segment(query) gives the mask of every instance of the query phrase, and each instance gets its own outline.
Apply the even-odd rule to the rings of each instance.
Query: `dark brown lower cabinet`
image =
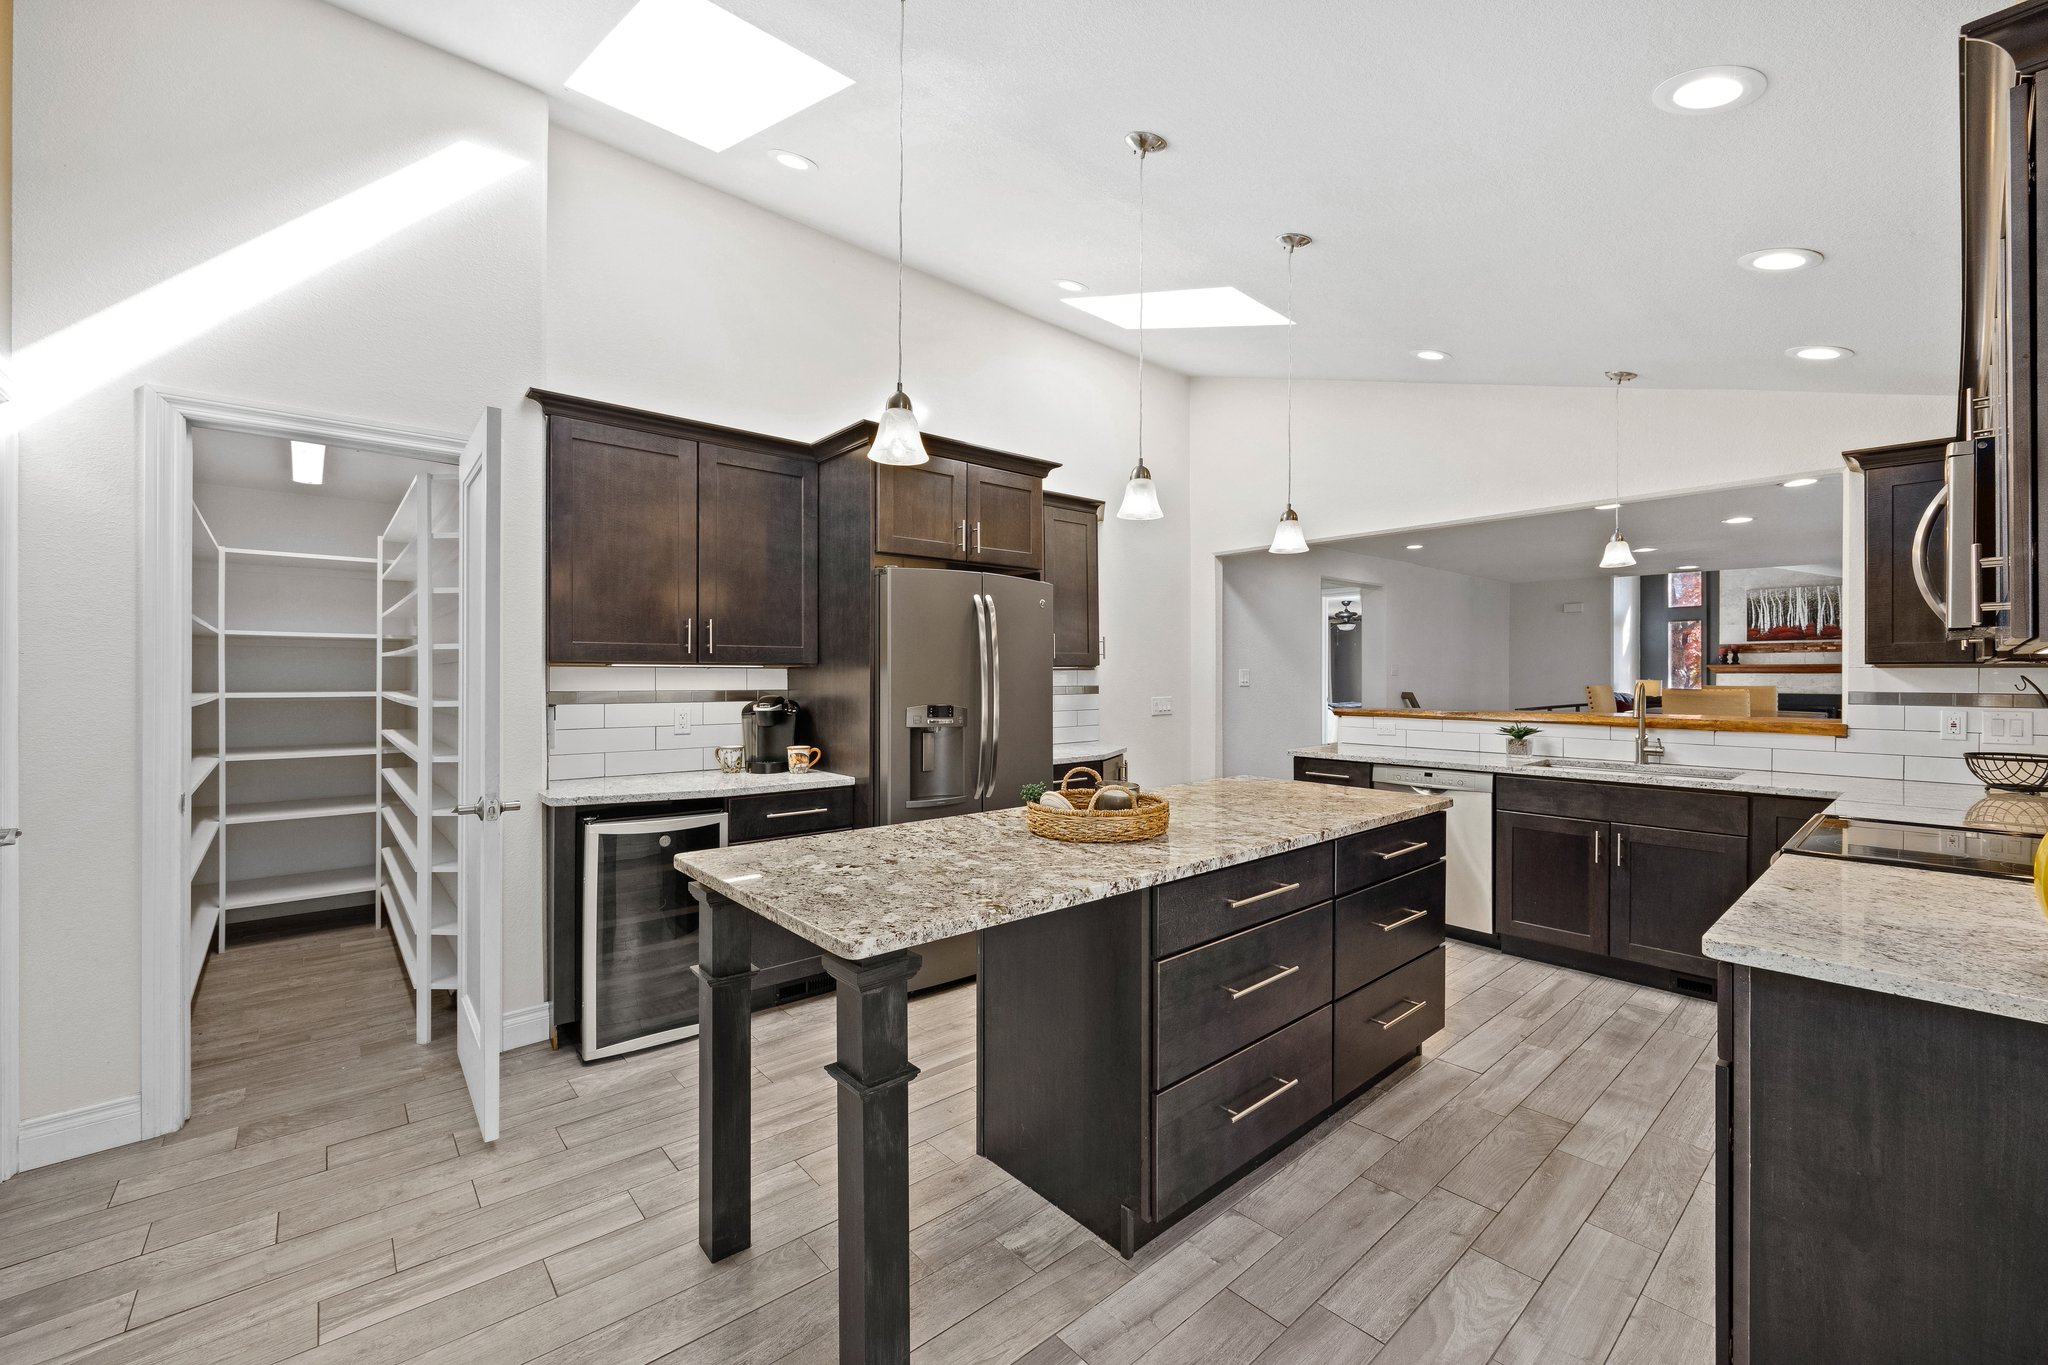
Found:
[[[1710,979],[1715,965],[1701,953],[1702,934],[1739,898],[1748,884],[1748,838],[1723,834],[1619,824],[1611,826],[1613,864],[1609,875],[1608,955]]]
[[[2041,1135],[2048,1132],[2048,1025],[1749,968],[1723,968],[1717,1184],[1718,1360],[1743,1365],[1862,1365],[1882,1361],[1928,1365],[2041,1361],[2048,1352],[2048,1239],[2041,1228],[2048,1187]]]
[[[1411,1056],[1444,1024],[1442,816],[1433,815],[981,932],[977,999],[978,1151],[1128,1256]],[[1398,869],[1395,876],[1366,880],[1366,867]]]
[[[1602,821],[1517,812],[1503,812],[1496,816],[1494,861],[1496,932],[1589,954],[1604,954],[1608,948],[1609,924],[1606,851],[1608,826]]]
[[[1369,787],[1371,783],[1371,766],[1367,763],[1345,760],[1297,757],[1293,760],[1294,780],[1359,787]]]
[[[1758,795],[1751,798],[1751,815],[1749,835],[1749,876],[1752,881],[1767,871],[1773,858],[1807,822],[1832,803],[1825,799]]]

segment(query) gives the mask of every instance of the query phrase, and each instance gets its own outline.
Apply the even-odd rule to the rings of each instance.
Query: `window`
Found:
[[[1711,674],[1717,636],[1716,615],[1718,607],[1717,575],[1711,572],[1691,571],[1664,575],[1643,575],[1639,586],[1639,653],[1642,677],[1661,680],[1668,689],[1694,689],[1713,684]]]
[[[1671,573],[1667,578],[1667,598],[1669,607],[1699,607],[1704,605],[1704,576],[1701,572]]]

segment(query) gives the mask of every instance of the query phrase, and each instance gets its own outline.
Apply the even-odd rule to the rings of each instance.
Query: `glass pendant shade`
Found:
[[[1142,521],[1162,519],[1164,515],[1148,468],[1141,462],[1134,470],[1127,484],[1117,515],[1119,519]]]
[[[1603,569],[1615,569],[1635,566],[1636,560],[1626,540],[1618,528],[1607,544],[1599,562],[1599,567]]]
[[[1277,525],[1269,550],[1272,554],[1297,554],[1307,552],[1308,548],[1302,528],[1296,513],[1290,504]]]
[[[868,459],[879,464],[901,466],[923,464],[930,458],[924,447],[911,402],[900,387],[888,402],[878,422],[875,438],[868,452]]]

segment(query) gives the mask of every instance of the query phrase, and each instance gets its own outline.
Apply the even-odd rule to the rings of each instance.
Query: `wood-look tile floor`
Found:
[[[266,1365],[275,1361],[719,1365],[828,1362],[835,1357],[835,1210],[830,1002],[812,1001],[756,1018],[756,1245],[716,1267],[695,1246],[695,1049],[689,1043],[593,1067],[541,1045],[505,1057],[504,1130],[495,1147],[481,1144],[448,1038],[416,1047],[408,998],[384,936],[362,927],[259,943],[214,959],[196,1004],[194,1119],[175,1136],[28,1173],[0,1186],[0,1360]],[[1413,1063],[1128,1264],[973,1152],[973,988],[912,1002],[912,1162],[913,1334],[919,1364],[1125,1365],[1607,1361],[1608,1365],[1686,1365],[1711,1358],[1711,1005],[1451,944],[1448,1026]]]

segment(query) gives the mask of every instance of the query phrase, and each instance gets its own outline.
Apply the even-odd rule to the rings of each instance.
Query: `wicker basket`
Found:
[[[1135,793],[1133,809],[1096,811],[1092,809],[1060,810],[1032,802],[1024,805],[1027,827],[1035,836],[1061,841],[1083,843],[1115,843],[1139,841],[1164,834],[1168,828],[1169,806],[1163,798],[1145,793]],[[1091,806],[1103,780],[1095,770],[1084,767],[1070,769],[1056,790],[1072,799],[1085,793]],[[1077,774],[1086,773],[1097,784],[1092,790],[1084,785],[1069,786]]]
[[[1964,754],[1963,758],[1971,772],[1989,788],[2005,791],[2035,793],[2048,789],[2048,761],[2036,754],[1972,751]]]

